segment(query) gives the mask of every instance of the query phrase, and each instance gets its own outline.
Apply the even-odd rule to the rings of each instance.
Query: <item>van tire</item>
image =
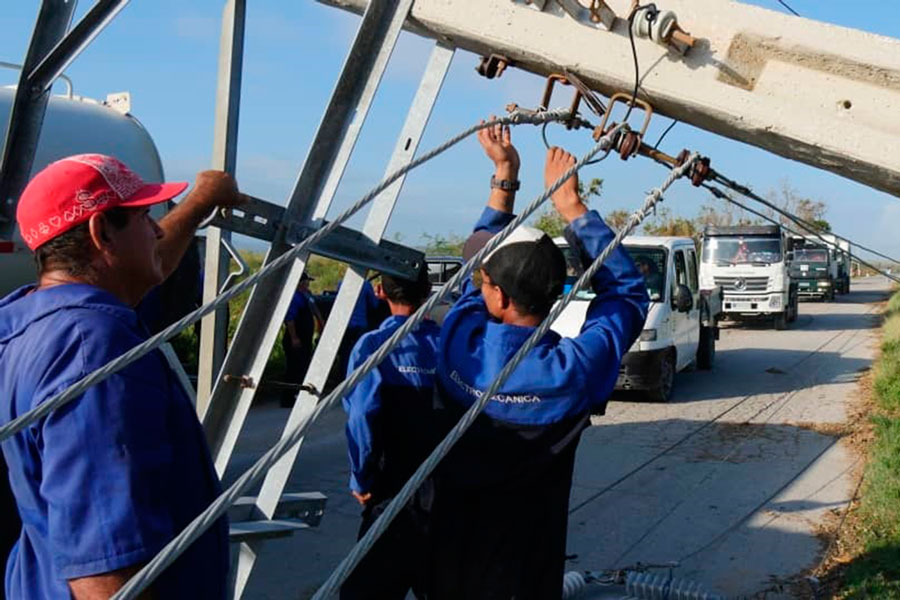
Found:
[[[711,327],[701,327],[700,331],[698,349],[696,359],[696,365],[699,370],[712,370],[715,357],[715,347],[716,341],[715,328]]]
[[[660,381],[656,388],[647,390],[646,395],[651,401],[661,403],[667,403],[671,398],[674,381],[676,366],[674,352],[667,352],[660,360]]]

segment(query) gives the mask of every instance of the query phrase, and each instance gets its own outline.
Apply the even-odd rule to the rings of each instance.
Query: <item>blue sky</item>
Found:
[[[210,165],[221,0],[133,0],[68,70],[77,94],[101,99],[113,91],[131,91],[133,111],[155,138],[169,180],[188,179]],[[360,18],[309,0],[249,0],[237,176],[243,189],[252,194],[283,204],[291,191]],[[667,137],[663,147],[674,152],[686,146],[712,156],[716,168],[762,193],[786,180],[801,194],[826,201],[835,231],[895,255],[900,254],[900,200],[837,176],[680,123]],[[473,138],[410,174],[387,233],[409,243],[419,242],[421,234],[465,234],[483,207],[491,167]],[[363,194],[380,179],[431,49],[430,42],[404,32],[329,214],[333,214]],[[420,149],[430,148],[492,112],[500,114],[507,103],[534,104],[542,91],[542,79],[511,69],[499,80],[486,80],[473,73],[478,57],[458,51]],[[860,0],[849,6],[837,0],[790,0],[790,4],[805,17],[900,38],[900,3]],[[584,171],[583,178],[604,177],[604,196],[593,204],[602,211],[636,207],[644,192],[658,183],[664,173],[646,160],[610,161]],[[0,61],[21,62],[39,6],[38,0],[4,2],[0,41]],[[521,203],[541,192],[543,147],[538,128],[524,127],[513,132],[523,159]],[[668,194],[666,204],[675,213],[692,217],[709,196],[682,182]],[[590,138],[554,128],[548,132],[552,141],[580,154],[590,147]],[[657,118],[647,137],[653,142],[670,120]],[[758,0],[750,3],[784,12],[776,0]],[[0,70],[0,85],[15,83],[16,73]],[[93,3],[83,0],[77,14],[82,15]]]

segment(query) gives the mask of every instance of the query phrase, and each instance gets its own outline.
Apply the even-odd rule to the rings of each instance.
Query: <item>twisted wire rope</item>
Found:
[[[98,383],[161,346],[168,340],[183,330],[290,263],[302,253],[309,250],[403,175],[437,156],[479,130],[498,125],[538,124],[567,119],[570,114],[568,110],[555,110],[532,113],[528,111],[517,110],[507,116],[475,125],[471,127],[391,174],[358,201],[325,226],[315,232],[252,275],[218,296],[214,300],[190,313],[155,335],[82,378],[60,393],[0,427],[0,443],[79,396],[91,386]]]
[[[313,411],[293,429],[287,433],[246,471],[136,574],[113,596],[114,600],[121,600],[134,598],[149,586],[156,577],[163,571],[201,535],[248,489],[263,478],[270,468],[276,464],[291,448],[302,440],[310,424],[335,403],[390,354],[399,342],[424,320],[437,304],[442,301],[468,277],[483,257],[495,249],[510,233],[539,208],[541,204],[598,153],[609,148],[625,125],[619,124],[602,137],[595,146],[538,197],[519,215],[494,237],[477,253],[434,295],[412,315],[370,356],[329,394],[318,403]],[[469,134],[490,125],[484,124],[470,130]],[[553,111],[556,115],[569,113]]]

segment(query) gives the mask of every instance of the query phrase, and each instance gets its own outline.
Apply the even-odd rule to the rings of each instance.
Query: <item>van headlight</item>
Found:
[[[656,341],[657,339],[657,329],[645,329],[640,332],[639,341],[645,342]]]

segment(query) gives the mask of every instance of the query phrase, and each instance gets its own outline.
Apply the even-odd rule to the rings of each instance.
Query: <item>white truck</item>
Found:
[[[155,144],[140,122],[127,112],[127,103],[98,101],[70,95],[52,96],[48,104],[32,170],[32,176],[50,163],[66,156],[82,153],[99,153],[112,155],[120,159],[146,181],[159,182],[164,180],[162,165]],[[16,229],[11,239],[0,239],[0,297],[35,279],[35,267],[32,255]],[[15,86],[0,87],[0,140],[5,139],[10,109],[15,95]],[[159,217],[165,212],[165,206],[154,208],[154,216]]]
[[[702,244],[702,260],[700,270],[700,287],[707,291],[721,286],[724,293],[723,316],[732,319],[771,319],[776,329],[786,329],[789,323],[795,321],[798,313],[798,297],[796,284],[791,277],[786,252],[786,241],[781,227],[777,225],[748,225],[744,226],[708,226],[704,229]]]
[[[644,391],[653,401],[665,402],[670,399],[676,373],[694,366],[700,369],[711,369],[714,361],[716,341],[718,337],[718,317],[721,311],[721,288],[700,291],[697,254],[693,240],[687,237],[630,236],[626,238],[623,244],[645,277],[648,292],[651,302],[647,318],[639,338],[624,357],[617,382],[616,389]],[[577,300],[568,305],[552,327],[560,335],[573,337],[579,334],[593,292],[586,290],[579,293]],[[570,284],[576,279],[581,267],[578,257],[563,238],[557,238],[556,243],[564,250],[570,269]]]

